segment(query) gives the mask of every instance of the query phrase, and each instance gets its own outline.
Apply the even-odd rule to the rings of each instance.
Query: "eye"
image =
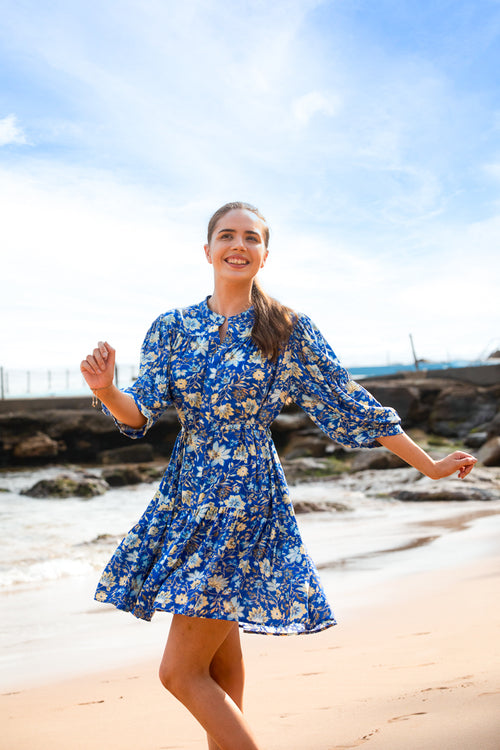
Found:
[[[232,238],[232,234],[230,232],[226,232],[219,235],[220,240],[221,239],[230,239]]]

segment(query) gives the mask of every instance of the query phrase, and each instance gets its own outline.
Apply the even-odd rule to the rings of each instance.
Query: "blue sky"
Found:
[[[206,223],[213,210],[228,200],[247,200],[259,206],[271,225],[271,254],[261,282],[276,297],[313,317],[347,366],[411,360],[408,333],[413,334],[419,356],[436,359],[474,357],[500,345],[498,305],[500,228],[500,4],[498,0],[452,1],[360,0],[193,1],[153,0],[65,1],[0,0],[0,241],[3,259],[1,364],[7,367],[75,366],[100,337],[116,346],[120,362],[135,362],[142,338],[152,319],[165,310],[199,301],[211,291],[211,271],[202,254]]]

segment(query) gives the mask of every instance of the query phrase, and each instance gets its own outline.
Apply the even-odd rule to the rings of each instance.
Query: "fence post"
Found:
[[[115,383],[117,388],[119,388],[119,371],[118,366],[115,362]]]
[[[0,366],[0,395],[2,400],[5,399],[4,375],[4,370],[3,366]]]

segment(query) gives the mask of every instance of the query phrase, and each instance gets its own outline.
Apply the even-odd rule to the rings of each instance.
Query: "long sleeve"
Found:
[[[321,333],[307,316],[300,315],[290,339],[292,359],[292,372],[290,394],[292,398],[328,436],[340,444],[352,447],[373,447],[377,445],[376,438],[401,433],[400,418],[394,409],[382,406],[373,396],[360,385],[352,380]]]
[[[146,335],[141,350],[139,376],[132,386],[122,390],[133,398],[140,412],[146,417],[147,421],[141,428],[136,429],[122,423],[115,419],[116,424],[122,433],[132,438],[141,438],[158,419],[168,407],[172,401],[169,389],[169,374],[170,352],[169,333],[167,323],[169,317],[162,315],[153,322]],[[108,410],[103,406],[103,411],[109,414]]]

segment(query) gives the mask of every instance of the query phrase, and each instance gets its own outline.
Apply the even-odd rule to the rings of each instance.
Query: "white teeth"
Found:
[[[227,259],[227,261],[229,264],[238,265],[247,265],[247,261],[245,260]]]

